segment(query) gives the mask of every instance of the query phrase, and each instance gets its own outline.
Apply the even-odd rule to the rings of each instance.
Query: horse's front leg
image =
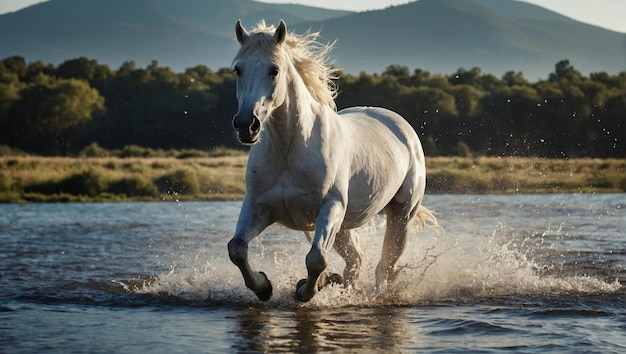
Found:
[[[272,286],[265,273],[253,271],[248,262],[248,245],[250,241],[256,237],[268,226],[272,223],[270,216],[266,211],[258,208],[254,208],[248,198],[245,198],[239,217],[235,234],[228,244],[228,250],[230,259],[240,270],[243,276],[246,286],[254,292],[260,300],[265,301],[269,300],[272,295]]]
[[[297,283],[295,295],[298,300],[308,302],[318,291],[318,282],[322,274],[328,265],[328,252],[334,244],[335,235],[339,230],[342,224],[346,212],[344,203],[340,200],[330,200],[323,204],[317,219],[315,234],[312,241],[311,249],[306,257],[307,279],[304,279]]]

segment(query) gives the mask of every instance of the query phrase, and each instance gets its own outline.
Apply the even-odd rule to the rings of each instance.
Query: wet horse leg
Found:
[[[381,259],[376,268],[376,285],[379,290],[385,285],[391,283],[395,280],[396,272],[396,263],[404,251],[408,240],[408,236],[414,215],[418,209],[419,205],[412,207],[400,204],[395,204],[392,202],[384,209],[387,216],[387,226],[384,238]]]
[[[326,202],[322,207],[316,223],[316,228],[312,243],[311,249],[306,256],[307,278],[298,282],[295,294],[296,298],[301,301],[309,301],[319,290],[318,285],[318,281],[326,268],[329,262],[327,253],[334,244],[335,236],[339,229],[343,221],[345,214],[345,206],[341,201],[334,199]]]
[[[355,289],[358,289],[357,282],[360,271],[362,259],[362,252],[358,244],[357,234],[355,230],[342,230],[337,233],[334,245],[334,247],[339,254],[344,260],[346,264],[343,275],[344,279],[344,284],[347,286],[351,286]]]
[[[272,286],[265,273],[253,271],[248,262],[248,245],[250,241],[256,237],[268,226],[272,223],[270,219],[263,210],[256,210],[251,207],[252,203],[247,200],[244,200],[236,230],[234,237],[228,242],[228,250],[230,259],[240,270],[244,279],[246,286],[254,292],[260,300],[265,301],[269,300],[272,295]]]
[[[348,242],[352,240],[344,241],[342,236],[344,231],[342,230],[337,233],[335,238],[334,247],[339,254],[345,259],[347,265],[349,264],[353,264],[357,261],[360,267],[360,252],[358,260],[355,261],[351,261],[353,258],[351,250],[352,244],[344,245],[344,242]],[[336,273],[324,272],[320,275],[318,282],[318,291],[331,284],[338,284],[351,285],[345,282],[347,272],[344,269],[344,277]],[[309,231],[303,231],[310,244],[313,244],[314,233]],[[306,279],[301,279],[296,286],[298,288],[306,282]],[[345,249],[349,249],[347,255]],[[349,260],[345,257],[350,257],[350,260]]]

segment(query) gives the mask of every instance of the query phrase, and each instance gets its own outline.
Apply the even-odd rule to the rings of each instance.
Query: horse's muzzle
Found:
[[[252,145],[258,142],[261,128],[261,122],[256,116],[252,115],[250,119],[242,119],[239,115],[235,115],[233,119],[233,127],[237,134],[239,141],[244,145]]]

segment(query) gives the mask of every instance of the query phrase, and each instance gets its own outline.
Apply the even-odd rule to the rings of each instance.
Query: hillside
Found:
[[[626,70],[626,49],[623,45],[626,34],[614,32],[573,20],[537,6],[515,1],[496,0],[422,0],[401,6],[393,7],[384,10],[353,14],[340,18],[317,22],[313,21],[296,25],[299,31],[309,27],[321,30],[326,41],[338,39],[334,53],[337,65],[351,71],[381,72],[387,66],[394,63],[421,68],[434,72],[451,73],[460,67],[468,69],[475,66],[499,75],[509,70],[522,71],[528,79],[546,78],[554,68],[554,63],[562,59],[569,59],[575,67],[585,73],[603,71],[617,73]]]
[[[229,66],[237,47],[233,33],[234,22],[240,18],[248,28],[263,18],[273,24],[284,18],[290,28],[301,32],[310,28],[321,30],[324,42],[337,40],[336,48],[332,53],[338,66],[351,73],[383,71],[388,65],[399,64],[435,72],[450,73],[461,67],[470,68],[478,65],[483,71],[500,75],[508,70],[522,71],[528,79],[546,78],[560,59],[568,59],[582,73],[605,71],[615,73],[626,70],[625,34],[581,23],[534,5],[511,0],[422,0],[382,10],[359,13],[326,10],[296,5],[282,5],[261,3],[248,0],[133,0],[53,0],[0,16],[0,58],[19,54],[29,61],[39,60],[55,64],[80,56],[91,57],[116,69],[125,61],[133,60],[142,67],[154,60],[177,71],[200,64],[216,69]]]
[[[344,11],[335,11],[297,5],[279,5],[260,3],[248,0],[93,0],[52,0],[29,7],[17,12],[0,15],[0,59],[17,54],[31,61],[39,60],[57,64],[67,59],[83,56],[94,58],[115,68],[126,61],[133,60],[142,67],[154,60],[179,71],[202,63],[216,69],[229,66],[236,49],[234,37],[234,24],[239,19],[252,25],[262,19],[276,23],[282,18],[289,23],[301,22],[307,19],[322,20],[348,14]]]

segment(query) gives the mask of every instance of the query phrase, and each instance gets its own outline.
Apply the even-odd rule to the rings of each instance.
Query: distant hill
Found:
[[[338,40],[333,55],[338,65],[348,72],[382,72],[388,65],[398,64],[433,72],[452,73],[460,67],[470,68],[478,65],[483,71],[500,75],[508,70],[522,71],[529,80],[548,76],[557,61],[567,59],[582,73],[605,71],[615,73],[626,70],[626,35],[579,22],[540,7],[512,0],[422,0],[381,10],[358,13],[327,10],[305,6],[269,4],[246,0],[52,0],[12,13],[0,15],[0,58],[15,55],[22,55],[29,61],[40,60],[57,64],[67,59],[82,56],[94,58],[115,68],[125,61],[134,60],[139,65],[146,65],[153,59],[178,71],[200,64],[216,69],[229,66],[237,48],[233,31],[235,21],[240,18],[248,28],[263,19],[276,24],[282,17],[290,28],[299,32],[309,29],[321,30],[324,42]]]
[[[585,73],[603,71],[617,73],[626,70],[626,34],[615,32],[579,22],[540,7],[523,2],[504,0],[423,0],[383,10],[352,14],[341,18],[297,24],[298,31],[311,27],[321,31],[326,41],[338,39],[334,53],[337,65],[352,71],[381,72],[388,65],[396,63],[425,69],[434,72],[453,73],[460,67],[469,68],[477,66],[485,72],[500,74],[510,70],[522,71],[528,79],[545,78],[554,68],[554,64],[561,59],[569,59],[575,68]]]
[[[178,71],[201,63],[215,69],[229,66],[237,46],[234,36],[235,22],[240,19],[248,24],[256,24],[261,18],[276,24],[281,18],[290,23],[302,22],[306,19],[318,21],[345,15],[347,11],[335,11],[297,5],[279,5],[261,3],[247,0],[67,0],[51,0],[21,10],[17,12],[0,15],[0,58],[16,55],[24,56],[28,61],[41,60],[45,62],[60,63],[67,59],[82,56],[92,58],[116,68],[126,61],[133,60],[141,66],[155,60]]]

